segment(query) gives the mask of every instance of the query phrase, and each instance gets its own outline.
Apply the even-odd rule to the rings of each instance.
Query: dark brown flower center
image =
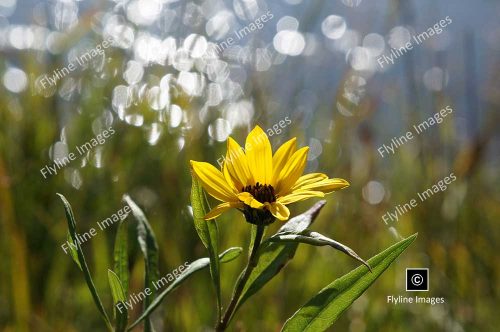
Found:
[[[253,186],[248,185],[248,186],[242,188],[242,192],[247,192],[251,194],[257,200],[262,203],[267,202],[271,203],[276,201],[276,197],[274,189],[272,185],[263,184],[265,185],[263,185],[258,182]]]

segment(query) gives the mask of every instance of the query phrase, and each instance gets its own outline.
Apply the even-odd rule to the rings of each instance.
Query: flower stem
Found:
[[[217,324],[215,328],[217,332],[225,331],[226,328],[236,309],[237,304],[253,269],[255,268],[258,262],[258,255],[257,253],[262,240],[264,234],[265,226],[263,225],[256,225],[257,229],[253,241],[253,245],[251,249],[248,261],[246,266],[236,283],[235,287],[233,291],[232,297],[223,317]]]

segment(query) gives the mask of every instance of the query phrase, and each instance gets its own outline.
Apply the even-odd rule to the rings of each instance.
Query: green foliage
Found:
[[[307,244],[315,246],[330,246],[336,249],[361,262],[370,269],[371,269],[369,265],[361,258],[350,248],[345,245],[327,237],[319,233],[308,230],[305,230],[297,234],[278,234],[269,239],[270,241],[277,242],[294,242]]]
[[[79,260],[78,255],[77,247],[73,241],[72,237],[69,231],[68,230],[67,237],[67,241],[69,244],[69,252],[73,260],[83,272],[82,267]]]
[[[69,230],[73,243],[77,245],[78,265],[83,272],[87,285],[92,295],[94,302],[98,309],[106,324],[107,328],[111,331],[113,330],[112,325],[101,301],[93,281],[89,270],[81,247],[79,242],[77,238],[76,227],[76,222],[70,204],[67,200],[62,194],[58,194],[64,205],[65,212]]]
[[[129,326],[129,332],[134,327],[138,325],[141,321],[147,318],[160,304],[164,298],[174,290],[187,279],[191,276],[196,272],[205,268],[210,265],[210,258],[201,258],[189,264],[189,267],[181,273],[181,275],[164,290],[158,296],[134,323]],[[220,262],[225,263],[229,262],[237,258],[241,253],[242,249],[238,247],[228,249],[224,252],[219,255]]]
[[[126,301],[126,297],[125,292],[120,279],[117,274],[112,271],[113,270],[108,269],[108,279],[111,291],[114,304],[115,304],[121,301],[122,302]]]
[[[259,260],[257,265],[253,270],[238,302],[237,308],[239,307],[249,298],[256,293],[274,277],[278,274],[293,257],[297,248],[298,244],[294,243],[283,244],[275,243],[265,243],[259,250]]]
[[[146,295],[144,302],[144,308],[147,308],[152,302],[156,295],[155,289],[153,282],[159,279],[159,267],[158,269],[159,260],[158,245],[153,231],[142,210],[137,205],[128,195],[124,195],[123,200],[130,206],[132,213],[137,220],[137,237],[145,262],[145,272],[144,289],[149,288],[152,292]],[[152,323],[149,318],[145,320],[144,329],[145,332],[149,332],[153,331]]]
[[[296,243],[289,243],[283,244],[275,242],[264,241],[260,247],[258,255],[259,259],[257,264],[252,271],[240,297],[238,301],[237,308],[239,308],[246,300],[257,292],[275,276],[280,272],[283,267],[294,257],[298,244]],[[281,227],[279,233],[289,230],[296,230],[305,229],[310,226],[317,216],[320,210],[324,205],[324,201],[318,203],[306,212],[291,219]],[[251,242],[250,247],[253,246]]]
[[[259,249],[258,254],[258,261],[255,267],[251,271],[250,275],[246,281],[237,303],[236,310],[250,297],[256,293],[275,276],[279,273],[282,269],[294,256],[299,243],[303,243],[318,246],[328,245],[333,247],[360,261],[370,269],[370,266],[363,260],[351,249],[340,243],[308,229],[312,224],[325,204],[325,201],[320,201],[304,213],[297,216],[291,219],[280,228],[278,232],[265,241]],[[241,279],[246,271],[244,271],[240,277]],[[251,242],[250,247],[253,247]]]
[[[328,245],[340,250],[357,259],[366,265],[366,264],[354,251],[342,244],[327,238],[317,233],[310,231],[306,228],[310,227],[326,203],[325,201],[320,201],[307,211],[291,219],[280,228],[277,233],[272,236],[261,245],[259,252],[259,260],[257,265],[253,270],[243,292],[238,304],[239,308],[247,299],[258,291],[276,275],[281,271],[281,270],[294,256],[299,243],[304,243],[317,246]]]
[[[222,312],[220,276],[220,271],[218,255],[218,227],[215,219],[209,220],[204,220],[204,217],[210,209],[204,192],[198,179],[193,174],[192,176],[191,202],[193,213],[193,219],[196,230],[202,242],[208,251],[210,262],[210,272],[216,294],[217,310],[218,321],[219,320]]]
[[[120,310],[115,306],[120,303],[122,304],[126,301],[127,297],[121,281],[117,274],[112,271],[108,269],[108,279],[112,295],[113,301],[114,306],[115,304],[114,314],[115,312],[116,327],[115,332],[121,332],[125,331],[127,325],[128,315],[128,310]]]
[[[213,258],[202,258],[190,263],[186,269],[163,291],[156,297],[145,303],[144,310],[134,323],[127,327],[128,311],[124,310],[120,311],[117,306],[127,301],[127,283],[122,282],[121,276],[127,281],[129,276],[128,266],[127,239],[127,228],[122,219],[119,224],[116,237],[114,255],[115,260],[114,264],[120,275],[108,269],[107,274],[113,300],[116,328],[113,329],[93,282],[76,234],[76,224],[70,204],[63,195],[58,194],[63,202],[67,218],[70,238],[68,242],[77,246],[69,253],[83,272],[89,289],[96,305],[103,317],[109,330],[117,332],[130,331],[144,320],[144,331],[152,331],[153,328],[149,320],[152,313],[170,293],[176,289],[186,280],[196,272],[212,265]],[[155,236],[143,212],[128,195],[124,195],[124,200],[131,208],[133,214],[138,221],[138,235],[137,239],[145,260],[145,287],[152,291],[156,289],[152,283],[158,279],[157,275],[154,279],[150,276],[160,272],[152,271],[158,267],[158,248]],[[242,253],[242,248],[234,247],[226,250],[217,257],[217,266],[221,263],[227,263],[237,258]]]
[[[129,280],[128,253],[128,233],[127,226],[128,224],[123,221],[125,220],[120,220],[117,231],[115,239],[114,250],[114,269],[123,286],[125,297],[127,297]]]
[[[285,332],[305,331],[315,332],[324,331],[333,324],[346,309],[365,291],[416,238],[417,233],[389,247],[367,261],[372,267],[372,272],[364,267],[359,267],[336,280],[322,290],[295,313],[284,325],[282,331]]]

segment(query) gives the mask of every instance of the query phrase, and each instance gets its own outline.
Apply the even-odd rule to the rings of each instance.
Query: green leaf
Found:
[[[257,265],[252,271],[236,307],[238,308],[250,297],[257,292],[275,276],[278,274],[288,261],[292,259],[299,244],[293,242],[283,243],[271,242],[268,240],[263,242],[259,250],[259,259]],[[302,231],[312,224],[325,204],[325,201],[320,201],[307,211],[291,219],[284,225],[280,229],[276,235]]]
[[[77,251],[76,246],[73,241],[69,232],[68,230],[67,237],[67,241],[69,245],[70,254],[73,260],[78,266],[80,269],[81,270],[83,271],[80,263],[78,259],[78,255]]]
[[[113,332],[113,327],[101,301],[97,291],[94,284],[80,244],[77,238],[76,227],[76,222],[70,204],[67,200],[63,195],[58,193],[57,195],[59,196],[63,203],[64,207],[70,235],[73,243],[77,245],[76,252],[80,268],[83,272],[85,280],[90,291],[92,295],[94,301],[109,330]]]
[[[225,251],[219,255],[219,259],[221,263],[227,263],[232,261],[238,257],[239,257],[243,249],[240,247],[233,247],[229,248]]]
[[[366,266],[371,270],[371,267],[350,248],[342,244],[319,233],[311,231],[307,229],[298,234],[292,234],[280,235],[278,234],[270,238],[270,241],[277,242],[292,242],[303,243],[316,246],[330,246],[338,250],[359,261]]]
[[[127,224],[122,220],[120,220],[117,231],[115,239],[114,248],[114,269],[118,277],[121,281],[125,295],[127,298],[129,281],[128,258],[128,235]]]
[[[282,244],[269,242],[262,245],[259,249],[259,260],[257,266],[252,271],[239,300],[235,311],[250,297],[256,293],[276,275],[280,272],[283,267],[293,258],[298,245],[297,243],[290,243]]]
[[[133,324],[132,323],[126,331],[130,331],[153,312],[161,303],[163,299],[180,285],[192,275],[196,272],[205,268],[210,265],[210,259],[206,257],[197,260],[189,264],[188,268],[181,273],[172,283],[172,284],[163,291],[158,296]],[[242,248],[238,247],[234,247],[228,249],[224,252],[219,255],[219,259],[221,263],[225,263],[229,262],[233,260],[241,254]]]
[[[123,200],[128,204],[131,209],[132,213],[137,220],[138,241],[145,260],[145,284],[144,288],[148,288],[151,290],[151,294],[146,296],[144,303],[144,308],[147,308],[152,302],[156,295],[155,289],[153,282],[159,280],[159,255],[157,242],[153,231],[143,212],[133,200],[128,195],[124,195]],[[144,332],[150,332],[154,330],[149,319],[146,319],[144,326]]]
[[[117,274],[115,274],[112,270],[108,269],[108,280],[111,290],[113,301],[115,308],[114,312],[115,312],[116,327],[115,332],[124,332],[127,324],[128,317],[128,313],[126,309],[123,311],[118,309],[117,305],[121,302],[123,304],[126,300],[126,295],[122,286],[122,283],[119,278]]]
[[[120,301],[122,302],[126,301],[126,296],[123,288],[122,283],[116,273],[115,274],[112,270],[108,269],[108,281],[111,289],[113,301],[114,305]]]
[[[326,330],[337,320],[341,313],[349,307],[390,265],[416,238],[417,234],[415,234],[397,243],[368,260],[368,262],[372,268],[372,274],[366,267],[361,266],[339,278],[323,289],[302,307],[291,317],[286,321],[281,331],[284,332],[307,331],[314,332]]]
[[[205,214],[206,216],[208,204],[203,190],[196,176],[192,175],[191,203],[193,211],[193,217],[195,228],[202,242],[207,249],[210,260],[210,272],[216,294],[218,320],[219,320],[222,312],[221,290],[220,283],[220,271],[218,255],[218,230],[216,221],[214,219],[210,220],[204,220]]]

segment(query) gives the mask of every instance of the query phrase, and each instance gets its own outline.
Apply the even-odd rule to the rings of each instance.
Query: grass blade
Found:
[[[114,250],[114,271],[116,271],[117,276],[121,282],[126,298],[128,294],[129,277],[128,262],[128,228],[126,223],[122,219],[119,223],[115,239]]]
[[[92,295],[94,301],[106,324],[107,328],[111,331],[114,331],[110,320],[104,308],[94,284],[80,244],[77,239],[76,230],[76,224],[74,216],[70,204],[67,200],[63,195],[58,193],[57,195],[59,196],[63,203],[64,207],[70,235],[73,243],[77,245],[77,254],[79,265],[82,270],[84,274],[85,280],[90,291]]]
[[[67,238],[68,244],[70,254],[73,260],[78,266],[80,269],[81,270],[83,271],[79,260],[78,257],[78,252],[72,238],[70,233],[68,229]]]
[[[145,284],[144,288],[148,288],[151,290],[151,294],[146,296],[144,303],[144,308],[147,308],[153,301],[156,295],[155,289],[153,282],[159,279],[159,255],[157,242],[153,231],[143,212],[133,200],[128,195],[124,195],[123,200],[128,204],[131,209],[132,213],[138,222],[137,225],[138,241],[145,260]],[[149,318],[146,318],[144,326],[144,331],[149,332],[153,331],[152,323]]]

